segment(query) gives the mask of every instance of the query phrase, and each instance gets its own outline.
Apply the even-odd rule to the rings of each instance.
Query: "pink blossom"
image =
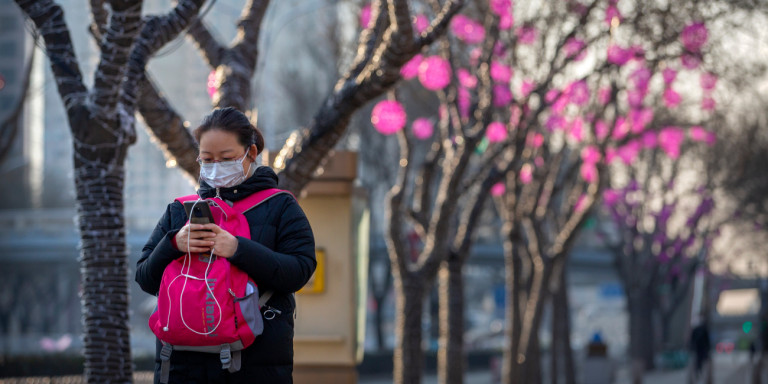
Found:
[[[506,52],[507,48],[504,44],[503,42],[499,41],[498,40],[494,46],[494,50],[493,52],[494,56],[499,57],[503,56]]]
[[[711,111],[715,109],[716,105],[716,101],[710,96],[705,96],[702,100],[701,106],[702,110],[707,111]]]
[[[515,21],[514,17],[512,13],[507,13],[500,16],[499,27],[500,30],[508,30],[514,27],[514,21]]]
[[[658,137],[659,141],[659,145],[667,154],[671,159],[677,159],[680,154],[680,147],[685,137],[684,131],[678,127],[670,126],[661,130]]]
[[[213,70],[209,73],[207,80],[207,91],[209,95],[209,96],[212,100],[214,95],[217,92],[218,88],[216,84],[216,72],[217,71]]]
[[[649,149],[650,149],[654,148],[657,144],[657,134],[654,132],[647,132],[642,135],[641,140],[642,143],[644,148]]]
[[[603,202],[608,206],[612,206],[618,201],[621,196],[621,193],[615,190],[612,189],[608,189],[603,192]]]
[[[630,76],[630,80],[634,83],[635,88],[643,90],[647,90],[648,86],[651,76],[651,72],[647,67],[641,66],[634,71]]]
[[[618,21],[622,21],[622,16],[619,11],[617,7],[614,5],[609,5],[606,10],[605,18],[605,22],[610,26],[612,24],[612,20],[617,17]]]
[[[520,108],[516,105],[512,105],[510,108],[510,118],[509,123],[510,127],[514,127],[513,128],[517,126],[522,116],[522,112]]]
[[[528,80],[524,80],[521,85],[521,97],[524,98],[528,97],[528,96],[535,87],[536,86],[535,82]]]
[[[545,101],[548,103],[552,103],[560,94],[558,90],[556,89],[551,89],[546,92],[545,97]]]
[[[493,12],[500,16],[510,12],[512,8],[512,0],[490,0],[490,7]]]
[[[493,102],[494,106],[501,107],[509,104],[512,100],[512,94],[510,90],[508,85],[504,84],[497,84],[493,86]]]
[[[398,101],[394,100],[382,100],[375,105],[372,111],[371,117],[371,121],[376,130],[385,135],[389,135],[397,132],[405,126],[406,122],[406,114],[404,109]]]
[[[705,72],[701,74],[700,80],[700,84],[703,90],[708,91],[712,91],[715,87],[718,81],[718,77],[710,72]]]
[[[633,54],[632,50],[623,48],[617,45],[610,45],[607,51],[607,58],[608,62],[621,66],[625,64],[631,59]]]
[[[637,44],[630,47],[630,48],[633,58],[638,59],[644,59],[645,54],[645,50],[641,45]]]
[[[529,27],[525,26],[517,29],[517,37],[520,44],[526,45],[533,44],[536,40],[538,33],[535,27]]]
[[[595,134],[598,139],[598,140],[602,140],[606,138],[609,132],[608,126],[605,121],[601,120],[600,120],[595,123]]]
[[[611,88],[609,87],[603,87],[598,90],[598,101],[599,101],[601,105],[606,105],[610,102],[611,98]]]
[[[430,23],[428,19],[425,15],[421,14],[418,14],[414,19],[414,26],[417,32],[420,34],[422,33],[429,27]]]
[[[622,146],[617,149],[616,154],[624,163],[628,165],[633,163],[636,159],[641,149],[641,144],[638,140],[633,140]]]
[[[522,166],[520,171],[519,176],[520,181],[524,184],[529,184],[533,179],[533,168],[531,164],[527,163]]]
[[[421,54],[417,54],[405,64],[401,68],[400,73],[404,80],[409,80],[419,75],[419,68],[423,60],[423,56]]]
[[[508,83],[512,76],[513,72],[511,68],[495,60],[491,62],[490,75],[494,81],[502,83]]]
[[[565,88],[564,93],[569,99],[570,102],[576,105],[581,106],[585,105],[589,100],[590,95],[589,92],[589,88],[585,80],[580,80],[571,83]]]
[[[654,114],[653,109],[649,108],[644,108],[640,109],[636,109],[629,112],[629,118],[632,123],[631,131],[634,133],[639,133],[645,130],[646,126],[653,120]]]
[[[616,120],[614,128],[612,135],[612,138],[616,140],[620,140],[624,138],[628,134],[630,130],[630,125],[626,120],[626,118],[619,116]]]
[[[627,101],[631,108],[641,108],[643,105],[645,97],[647,93],[647,90],[641,89],[631,89],[627,91]]]
[[[616,152],[617,152],[615,148],[610,147],[606,149],[606,152],[605,157],[606,163],[611,164],[617,157]]]
[[[459,87],[458,92],[457,98],[459,110],[460,117],[464,119],[469,118],[469,112],[471,104],[471,98],[470,93],[467,89],[463,87]]]
[[[492,186],[490,191],[491,195],[496,197],[500,196],[504,194],[506,190],[505,186],[503,182],[498,182],[500,183],[497,183]]]
[[[451,82],[451,67],[449,62],[445,59],[439,56],[432,56],[425,58],[419,66],[419,80],[425,88],[435,91],[445,88]]]
[[[597,147],[593,146],[587,146],[582,149],[581,153],[581,157],[583,162],[589,164],[595,164],[600,161],[601,157],[602,157]]]
[[[371,6],[370,4],[366,4],[361,10],[360,16],[360,20],[359,20],[361,28],[367,28],[371,23],[371,12],[372,14]]]
[[[506,126],[500,122],[494,121],[489,124],[486,131],[485,135],[490,143],[494,143],[503,141],[507,138],[508,134]]]
[[[412,122],[412,131],[415,137],[422,140],[427,139],[431,137],[434,129],[433,124],[430,119],[426,118],[418,118]]]
[[[460,84],[464,87],[471,89],[475,88],[477,84],[477,78],[473,75],[466,69],[462,68],[457,70],[457,76]]]
[[[482,24],[473,19],[460,14],[453,17],[451,24],[452,32],[461,40],[469,44],[477,44],[483,41],[485,37],[485,29]]]
[[[550,132],[563,129],[566,127],[566,121],[564,117],[558,114],[550,115],[545,124],[545,125]]]
[[[681,96],[675,91],[670,87],[665,90],[663,96],[664,102],[667,108],[675,108],[680,104],[681,100]]]
[[[692,54],[683,54],[681,57],[681,64],[682,64],[684,68],[691,70],[698,68],[700,64],[701,60],[699,56]]]
[[[569,136],[575,141],[580,143],[583,139],[583,121],[580,117],[576,117],[568,126],[568,130]]]
[[[712,147],[716,141],[716,134],[713,132],[706,131],[703,127],[699,126],[695,126],[690,128],[689,132],[690,136],[693,141],[701,142],[705,142]]]
[[[708,39],[708,31],[706,26],[701,22],[696,22],[685,26],[681,33],[680,39],[686,49],[691,52],[699,52]]]
[[[663,80],[664,78],[664,83],[668,86],[673,82],[674,82],[678,73],[677,71],[671,68],[665,68],[662,72]]]
[[[570,38],[565,44],[563,48],[567,58],[574,58],[574,61],[579,61],[583,59],[586,55],[586,49],[585,51],[586,44],[583,40],[576,38]]]
[[[533,134],[529,134],[526,140],[528,146],[534,149],[540,148],[543,145],[544,139],[543,135],[539,133],[531,133]]]
[[[583,210],[587,208],[586,201],[587,201],[585,193],[578,198],[578,199],[574,207],[574,211],[578,213],[582,212]],[[584,177],[583,164],[582,167],[582,175],[587,182],[591,183],[596,180],[596,169],[594,169],[594,172],[587,177]]]
[[[470,52],[470,62],[471,66],[476,67],[478,64],[479,59],[482,54],[482,49],[479,47],[474,47]]]

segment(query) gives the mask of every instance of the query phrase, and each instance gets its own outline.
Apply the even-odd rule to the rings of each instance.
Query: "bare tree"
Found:
[[[143,72],[143,65],[149,56],[181,31],[197,13],[202,1],[181,1],[169,14],[141,19],[141,2],[113,0],[109,2],[109,11],[98,6],[102,20],[98,28],[101,54],[92,89],[87,89],[84,83],[62,8],[52,1],[31,1],[17,0],[17,4],[35,26],[35,33],[42,37],[60,95],[66,110],[73,143],[78,222],[81,240],[81,292],[85,351],[85,374],[88,382],[130,382],[132,378],[132,362],[128,324],[128,307],[129,299],[123,206],[124,163],[128,147],[135,142],[134,119],[133,115],[135,78],[129,76],[131,72]],[[153,37],[160,30],[167,39]]]

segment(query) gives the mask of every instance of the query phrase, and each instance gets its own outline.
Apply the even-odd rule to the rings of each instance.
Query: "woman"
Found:
[[[187,218],[183,205],[175,201],[169,205],[150,237],[137,264],[136,280],[143,290],[154,295],[158,294],[163,273],[168,264],[189,252],[200,253],[213,250],[217,256],[227,258],[232,264],[248,274],[262,292],[274,291],[267,304],[280,312],[274,319],[264,321],[264,330],[252,345],[242,351],[242,368],[233,374],[224,369],[217,354],[182,351],[175,351],[171,354],[169,383],[292,383],[294,318],[295,301],[292,294],[300,289],[310,278],[316,266],[313,232],[304,213],[294,198],[288,194],[279,194],[245,213],[250,229],[251,239],[235,236],[213,224],[186,224]],[[199,148],[199,160],[201,164],[199,196],[203,198],[219,197],[230,203],[262,190],[277,187],[277,176],[269,167],[255,165],[256,158],[264,148],[264,138],[245,115],[233,108],[215,109],[194,132]],[[157,347],[155,381],[159,383],[161,343],[158,339]]]

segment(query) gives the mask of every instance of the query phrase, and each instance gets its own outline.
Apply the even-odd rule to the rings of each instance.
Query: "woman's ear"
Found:
[[[258,149],[256,145],[252,143],[248,149],[248,157],[251,162],[255,162],[258,155]]]

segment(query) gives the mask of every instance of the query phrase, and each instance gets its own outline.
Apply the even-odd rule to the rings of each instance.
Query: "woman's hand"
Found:
[[[222,228],[215,224],[201,224],[201,228],[208,230],[214,235],[209,239],[213,240],[213,253],[217,256],[228,258],[233,256],[238,246],[238,242],[237,238]]]
[[[178,249],[183,252],[196,253],[202,253],[209,252],[214,244],[215,233],[205,228],[203,224],[190,224],[188,223],[179,230],[175,237],[175,242]]]

